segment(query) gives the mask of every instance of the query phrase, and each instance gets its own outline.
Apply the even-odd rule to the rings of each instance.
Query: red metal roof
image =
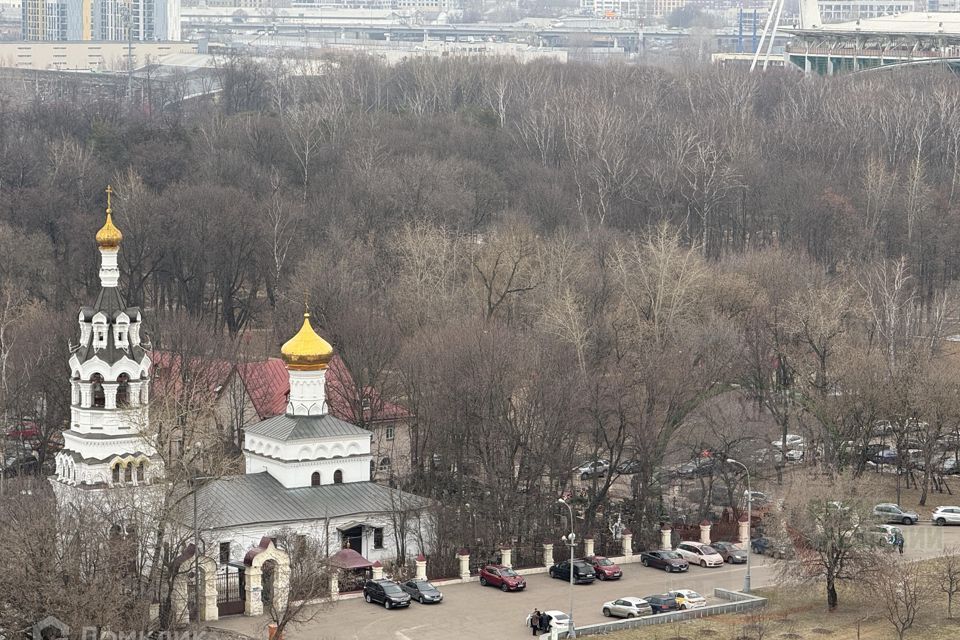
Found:
[[[189,393],[217,397],[235,370],[240,377],[260,420],[285,413],[289,389],[289,378],[285,364],[279,357],[259,361],[240,363],[235,366],[223,360],[205,360],[191,358],[188,367]],[[358,390],[348,369],[339,356],[334,356],[329,365],[326,376],[327,402],[334,417],[350,423],[391,421],[408,418],[412,415],[405,407],[384,400],[376,389],[367,388],[363,391],[369,402],[369,408],[362,410],[358,399]],[[151,354],[154,360],[155,394],[160,395],[179,395],[186,391],[180,356],[158,350]]]
[[[329,562],[334,566],[341,569],[363,569],[373,567],[372,563],[355,550],[348,548],[344,548],[331,556]]]

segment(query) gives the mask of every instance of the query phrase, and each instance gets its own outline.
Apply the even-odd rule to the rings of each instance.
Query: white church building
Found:
[[[245,427],[243,453],[245,474],[202,480],[196,495],[205,603],[200,616],[208,620],[231,613],[257,614],[263,611],[258,600],[260,562],[276,551],[268,541],[282,530],[314,539],[332,555],[348,547],[371,563],[395,561],[402,538],[407,557],[430,553],[434,529],[429,500],[371,481],[371,433],[328,413],[326,374],[334,349],[313,330],[308,312],[299,331],[280,349],[289,377],[290,389],[285,413]],[[80,338],[70,349],[71,425],[63,434],[65,448],[56,455],[56,474],[50,481],[62,507],[90,495],[148,497],[164,484],[164,465],[149,431],[151,347],[141,339],[142,310],[126,306],[119,284],[118,254],[123,236],[112,221],[109,186],[106,222],[95,237],[100,253],[100,292],[94,304],[79,311]],[[192,512],[184,515],[183,527],[194,528]]]

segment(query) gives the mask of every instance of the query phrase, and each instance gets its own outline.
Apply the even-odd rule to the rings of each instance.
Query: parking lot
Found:
[[[523,592],[505,593],[491,587],[482,587],[476,582],[441,586],[445,601],[438,605],[421,605],[414,603],[407,609],[386,611],[380,606],[367,604],[361,599],[343,600],[322,608],[310,623],[287,630],[286,640],[351,640],[393,638],[400,640],[447,640],[454,631],[457,638],[518,638],[531,635],[524,625],[525,616],[535,608],[569,611],[569,584],[543,574],[527,575],[528,588]],[[574,620],[578,626],[606,620],[600,612],[603,602],[625,596],[641,597],[674,589],[686,588],[698,591],[713,603],[713,588],[742,589],[745,565],[726,566],[710,569],[693,567],[686,573],[668,573],[632,563],[623,565],[624,575],[620,581],[600,582],[574,586]],[[906,555],[911,558],[934,557],[945,549],[960,546],[960,527],[937,527],[928,522],[904,528]],[[231,617],[220,621],[212,626],[266,639],[266,618]],[[753,554],[753,584],[754,588],[772,584],[776,576],[773,560]]]
[[[394,638],[401,640],[447,640],[453,630],[458,638],[518,638],[530,635],[530,630],[524,626],[525,617],[535,608],[569,611],[570,584],[541,574],[527,576],[528,587],[524,592],[504,593],[492,587],[482,587],[476,582],[441,586],[445,601],[437,606],[414,603],[407,609],[387,611],[380,606],[365,603],[362,599],[344,600],[331,605],[308,624],[288,631],[286,640],[340,640]],[[601,607],[604,602],[626,596],[645,596],[673,589],[686,588],[698,591],[713,603],[713,587],[739,589],[743,586],[744,565],[706,569],[691,566],[689,572],[670,574],[634,563],[623,566],[624,576],[619,580],[574,586],[574,620],[578,626],[608,620],[601,615]],[[213,626],[265,638],[265,618],[231,617],[221,621]],[[772,574],[769,559],[754,555],[754,583],[767,584]]]

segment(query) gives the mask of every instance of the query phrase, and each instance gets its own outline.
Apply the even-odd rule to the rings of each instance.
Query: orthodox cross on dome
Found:
[[[96,235],[96,240],[97,244],[101,250],[115,253],[118,249],[123,237],[119,229],[113,224],[112,217],[112,187],[108,185],[105,191],[107,195],[106,221]]]

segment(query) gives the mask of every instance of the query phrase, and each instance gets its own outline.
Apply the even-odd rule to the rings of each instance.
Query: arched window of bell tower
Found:
[[[115,484],[120,482],[121,476],[121,466],[119,462],[118,462],[113,465],[112,470],[112,482]]]
[[[91,378],[92,395],[93,401],[92,406],[96,408],[103,408],[105,405],[105,394],[103,384],[103,378],[99,373],[95,373]]]
[[[124,465],[124,482],[132,482],[133,478],[133,463],[129,462]]]
[[[117,407],[125,407],[129,406],[129,378],[128,374],[124,373],[118,377],[118,382],[116,402]]]

